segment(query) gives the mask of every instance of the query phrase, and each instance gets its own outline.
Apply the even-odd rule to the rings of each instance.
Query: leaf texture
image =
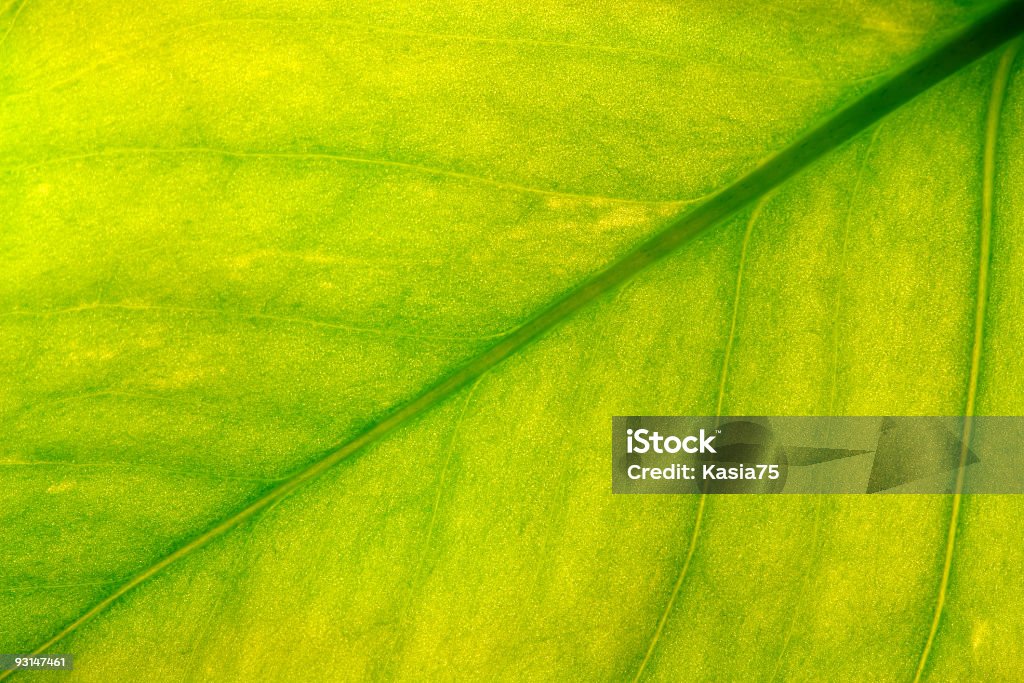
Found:
[[[612,497],[607,473],[612,414],[1021,414],[1024,408],[1023,324],[1024,78],[1013,42],[948,77],[851,138],[826,147],[801,174],[753,189],[741,209],[638,263],[622,286],[586,288],[782,154],[992,9],[943,2],[630,4],[371,3],[72,4],[15,1],[0,17],[0,259],[0,365],[7,380],[0,389],[0,514],[9,542],[0,566],[0,652],[48,649],[76,654],[75,680],[301,680],[318,679],[1013,680],[1024,652],[1022,504],[1012,497]],[[580,300],[527,337],[519,332],[575,296]]]

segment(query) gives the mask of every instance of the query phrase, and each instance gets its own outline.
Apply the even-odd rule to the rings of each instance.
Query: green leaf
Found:
[[[1020,30],[1020,3],[986,24],[987,6],[925,0],[870,3],[514,4],[468,2],[148,4],[14,0],[0,16],[0,372],[0,518],[6,541],[0,568],[0,651],[73,653],[76,680],[570,679],[759,680],[1013,680],[1024,652],[1024,551],[1018,542],[1024,504],[1012,497],[614,497],[610,491],[610,416],[628,414],[1024,414],[1024,280],[1024,69],[1009,36]]]

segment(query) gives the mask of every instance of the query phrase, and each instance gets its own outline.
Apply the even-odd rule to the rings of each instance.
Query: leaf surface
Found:
[[[1014,498],[612,497],[607,467],[612,414],[1021,414],[1024,409],[1022,338],[1024,77],[1012,43],[958,72],[614,289],[596,294],[490,366],[479,359],[640,245],[926,53],[987,9],[935,2],[660,5],[437,3],[137,4],[13,2],[0,19],[0,204],[3,208],[0,338],[1,520],[11,540],[0,565],[0,652],[50,648],[77,655],[75,679],[110,681],[135,671],[146,680],[428,679],[905,680],[920,672],[940,680],[1011,679],[1021,658],[1024,557],[1016,536],[1024,509]],[[470,384],[415,404],[430,386],[475,366]],[[353,456],[321,469],[337,445],[362,441]],[[365,439],[411,401],[417,406],[379,438]],[[303,486],[268,499],[301,472]]]

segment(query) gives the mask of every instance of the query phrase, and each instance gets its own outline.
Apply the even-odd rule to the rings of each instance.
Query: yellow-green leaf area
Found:
[[[616,286],[586,288],[646,243],[780,154],[986,16],[996,4],[933,1],[729,3],[288,2],[146,3],[15,0],[0,12],[0,515],[6,541],[0,568],[0,652],[72,652],[75,671],[20,675],[89,681],[412,680],[1014,680],[1024,653],[1024,555],[1018,537],[1024,506],[1013,497],[612,496],[609,468],[611,415],[1010,415],[1024,412],[1024,279],[1024,68],[1015,41],[1000,45],[834,146]],[[501,347],[559,301],[580,300],[522,342]],[[466,380],[430,394],[448,377]]]

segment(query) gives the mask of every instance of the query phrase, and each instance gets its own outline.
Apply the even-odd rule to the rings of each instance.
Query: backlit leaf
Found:
[[[1024,653],[1024,504],[1011,497],[613,497],[609,471],[611,415],[802,414],[1024,414],[1024,68],[1011,41],[907,101],[860,113],[852,140],[822,138],[813,157],[800,158],[799,140],[893,79],[991,11],[994,5],[923,0],[872,2],[296,2],[147,3],[15,0],[0,15],[0,496],[0,652],[72,652],[75,680],[649,679],[666,680],[1014,680]],[[784,183],[736,181],[779,155],[794,160]],[[697,232],[670,227],[732,200],[744,206]],[[637,262],[634,249],[656,235],[677,235],[680,245]]]

